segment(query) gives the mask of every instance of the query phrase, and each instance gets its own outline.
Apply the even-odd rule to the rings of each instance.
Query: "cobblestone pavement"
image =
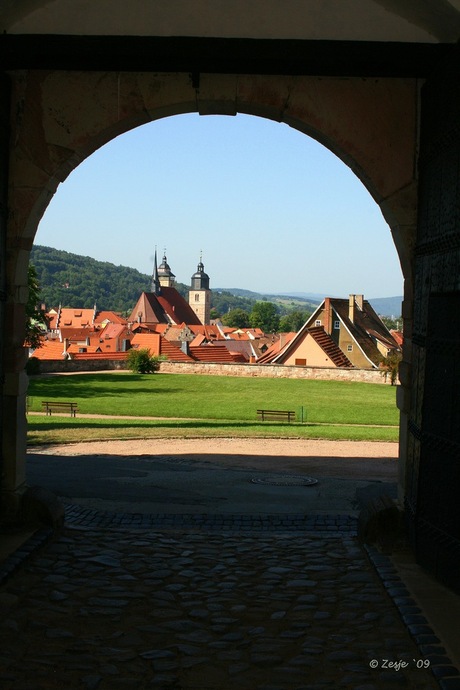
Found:
[[[367,552],[357,541],[351,523],[344,518],[309,520],[300,525],[297,516],[280,525],[274,518],[233,516],[195,520],[186,515],[171,521],[151,516],[149,525],[140,516],[109,521],[106,515],[69,508],[67,525],[63,532],[34,554],[6,579],[0,590],[1,617],[0,686],[4,690],[122,689],[199,690],[280,690],[338,688],[357,690],[383,690],[401,687],[425,690],[458,688],[439,643],[408,598],[387,558]],[[392,597],[399,594],[399,610]]]

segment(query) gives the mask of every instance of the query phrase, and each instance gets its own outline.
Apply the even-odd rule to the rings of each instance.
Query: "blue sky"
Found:
[[[350,293],[363,294],[369,298],[402,295],[402,274],[390,231],[378,207],[357,177],[332,153],[312,139],[286,125],[245,115],[233,117],[187,115],[166,118],[130,131],[98,150],[78,167],[57,190],[40,223],[35,243],[134,268],[151,275],[155,246],[161,259],[165,247],[168,261],[178,281],[188,284],[202,253],[205,269],[211,280],[211,288],[243,288],[259,292],[307,292],[346,297]]]

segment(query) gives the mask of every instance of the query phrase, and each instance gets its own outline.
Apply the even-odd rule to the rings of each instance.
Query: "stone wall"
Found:
[[[381,372],[376,370],[327,368],[319,367],[307,367],[274,365],[198,363],[183,363],[166,361],[160,363],[160,373],[200,374],[205,375],[245,377],[286,378],[369,382],[390,385],[389,376],[387,382]],[[40,366],[40,373],[46,373],[84,372],[91,371],[118,370],[126,369],[125,361],[121,360],[111,360],[91,360],[77,361],[73,360],[53,361],[41,361]]]

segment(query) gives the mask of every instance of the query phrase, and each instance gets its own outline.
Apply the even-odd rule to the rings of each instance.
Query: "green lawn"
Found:
[[[128,373],[39,377],[31,379],[28,394],[31,411],[41,411],[41,400],[77,401],[80,414],[120,415],[162,417],[167,420],[99,420],[82,418],[29,416],[29,443],[46,443],[75,440],[88,439],[176,436],[258,436],[386,440],[397,441],[398,414],[395,402],[395,387],[376,384],[286,379],[269,379],[170,374],[140,375]],[[296,410],[299,420],[303,418],[307,424],[263,423],[256,419],[257,408]]]

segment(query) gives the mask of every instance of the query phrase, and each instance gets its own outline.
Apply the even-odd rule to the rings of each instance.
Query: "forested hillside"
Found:
[[[41,300],[49,308],[57,306],[91,308],[96,304],[99,310],[111,310],[123,313],[130,313],[141,293],[151,289],[151,276],[141,273],[135,269],[106,262],[101,262],[91,258],[44,246],[37,245],[32,248],[31,263],[35,266],[40,287]],[[214,317],[223,316],[233,310],[238,309],[250,313],[258,300],[266,301],[268,297],[245,290],[227,290],[217,289],[212,291],[211,304]],[[280,316],[300,309],[312,312],[312,304],[303,299],[277,296],[270,296],[269,300],[274,303]],[[178,282],[176,288],[184,298],[188,299],[189,286]]]
[[[109,263],[51,248],[37,245],[32,248],[31,261],[36,269],[41,292],[41,299],[48,308],[57,306],[91,308],[96,303],[99,310],[109,309],[119,312],[130,311],[134,306],[141,292],[150,290],[151,276],[145,275],[134,269]]]
[[[58,306],[92,308],[96,302],[99,310],[109,309],[118,312],[130,312],[142,292],[151,290],[151,276],[141,273],[135,269],[106,262],[101,262],[91,258],[44,246],[36,245],[32,248],[31,262],[36,268],[42,302],[49,308]],[[250,311],[256,299],[238,297],[223,291],[213,293],[212,305],[221,315],[235,308],[243,308]],[[189,286],[176,282],[176,289],[187,299]]]

